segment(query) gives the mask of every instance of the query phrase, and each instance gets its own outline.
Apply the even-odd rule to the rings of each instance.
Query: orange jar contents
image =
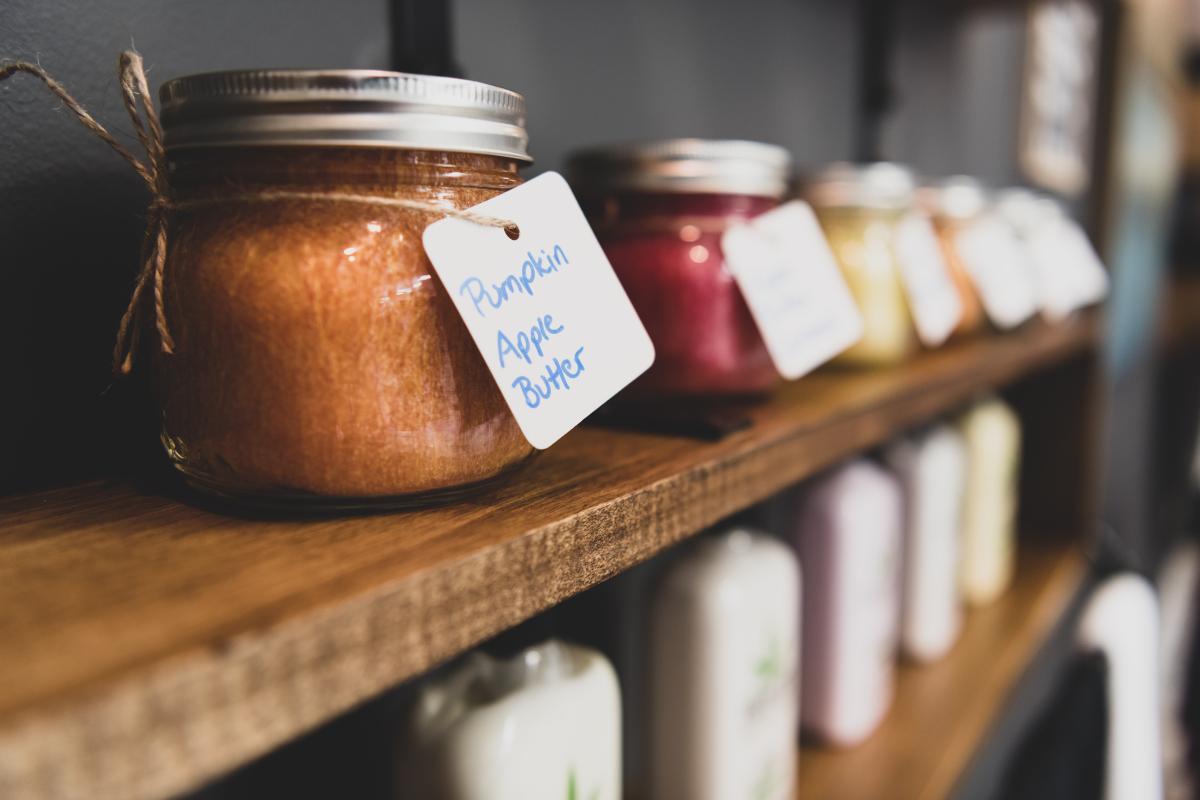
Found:
[[[931,216],[943,256],[960,299],[962,315],[954,334],[965,334],[983,329],[986,321],[983,308],[956,241],[960,233],[975,223],[983,213],[986,206],[986,197],[983,187],[975,179],[965,176],[954,176],[934,186],[923,187],[919,192],[920,203]]]
[[[452,208],[469,207],[519,184],[518,166],[526,161],[522,98],[512,92],[466,81],[389,73],[347,72],[226,73],[179,79],[163,87],[164,124],[173,198],[165,302],[176,351],[157,359],[164,445],[175,466],[194,486],[259,505],[344,507],[416,503],[461,492],[503,474],[532,453],[424,252],[421,235],[439,212],[381,202],[381,198]]]

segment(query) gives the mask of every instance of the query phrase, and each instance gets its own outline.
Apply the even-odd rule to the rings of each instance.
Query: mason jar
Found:
[[[863,165],[837,163],[829,166],[810,183],[806,193],[815,210],[863,319],[863,334],[859,342],[834,359],[836,363],[864,366],[888,365],[904,361],[918,348],[918,340],[904,291],[894,247],[897,226],[912,206],[915,187],[913,176],[906,168],[885,161]]]
[[[790,155],[779,146],[745,141],[678,139],[590,149],[573,154],[569,162],[570,178],[610,262],[654,343],[656,355],[653,366],[627,390],[627,397],[659,397],[751,395],[767,392],[781,380],[721,249],[721,236],[731,224],[745,221],[778,206],[786,189],[791,167]]]
[[[164,447],[174,465],[192,485],[255,505],[341,507],[421,503],[466,492],[508,472],[532,453],[423,249],[421,232],[447,209],[470,207],[521,183],[517,168],[528,162],[524,99],[511,91],[470,81],[397,73],[355,70],[225,72],[184,77],[164,84],[160,97],[172,196],[164,301],[175,350],[156,359]]]
[[[984,310],[958,244],[958,237],[966,230],[977,223],[984,213],[987,203],[984,187],[976,180],[968,176],[953,176],[935,184],[922,188],[919,192],[921,204],[931,217],[943,257],[960,300],[962,315],[954,334],[965,334],[983,329],[986,325]]]

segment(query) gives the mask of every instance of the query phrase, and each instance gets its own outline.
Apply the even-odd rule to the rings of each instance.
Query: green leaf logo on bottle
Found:
[[[769,761],[763,765],[763,768],[751,791],[751,796],[752,800],[769,800],[777,794],[780,789],[779,781],[777,780],[773,764]]]
[[[773,635],[768,638],[766,647],[759,659],[755,662],[754,671],[756,677],[762,684],[770,684],[779,679],[783,670],[783,659],[777,638]]]
[[[567,800],[582,800],[582,796],[579,792],[575,768],[573,766],[569,768],[567,784]],[[595,788],[588,796],[588,800],[599,800],[600,796],[600,788]]]
[[[759,652],[759,656],[752,662],[753,686],[752,693],[747,699],[746,712],[748,720],[751,724],[778,702],[782,692],[789,684],[792,678],[792,659],[780,646],[781,637],[772,631],[764,639],[764,647]]]

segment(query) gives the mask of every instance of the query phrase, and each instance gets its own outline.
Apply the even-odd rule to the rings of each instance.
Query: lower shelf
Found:
[[[943,798],[949,795],[1020,675],[1061,617],[1082,584],[1085,573],[1085,560],[1075,540],[1058,543],[1022,542],[1014,586],[995,604],[968,613],[960,640],[945,659],[930,665],[903,664],[899,670],[895,701],[881,728],[860,746],[842,751],[804,745],[799,758],[797,798]]]

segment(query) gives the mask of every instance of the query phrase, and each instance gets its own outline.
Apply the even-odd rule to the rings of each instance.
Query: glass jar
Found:
[[[385,503],[405,505],[453,495],[502,475],[532,453],[423,250],[422,232],[440,213],[379,203],[379,198],[411,200],[448,208],[469,207],[519,184],[518,166],[526,161],[523,100],[512,92],[471,82],[393,73],[340,71],[223,73],[178,79],[162,87],[163,117],[173,199],[166,273],[165,311],[175,350],[156,359],[164,445],[175,467],[196,487],[257,505],[347,507]]]
[[[883,162],[865,165],[835,164],[829,167],[810,185],[808,194],[863,318],[863,334],[860,341],[837,357],[835,363],[864,366],[885,365],[903,361],[917,349],[918,341],[905,294],[893,246],[897,226],[912,204],[915,185],[910,171],[897,165]]]
[[[738,286],[724,261],[720,238],[728,226],[777,207],[785,191],[791,163],[787,152],[776,146],[751,142],[684,139],[583,151],[570,160],[571,179],[608,258],[655,345],[655,364],[628,390],[628,395],[648,397],[751,395],[766,392],[781,380]]]
[[[960,299],[962,315],[954,334],[967,334],[982,329],[986,322],[984,310],[957,243],[957,237],[980,218],[986,207],[986,198],[982,185],[974,179],[967,176],[954,176],[935,186],[923,187],[920,191],[921,203],[930,214],[943,256]]]

